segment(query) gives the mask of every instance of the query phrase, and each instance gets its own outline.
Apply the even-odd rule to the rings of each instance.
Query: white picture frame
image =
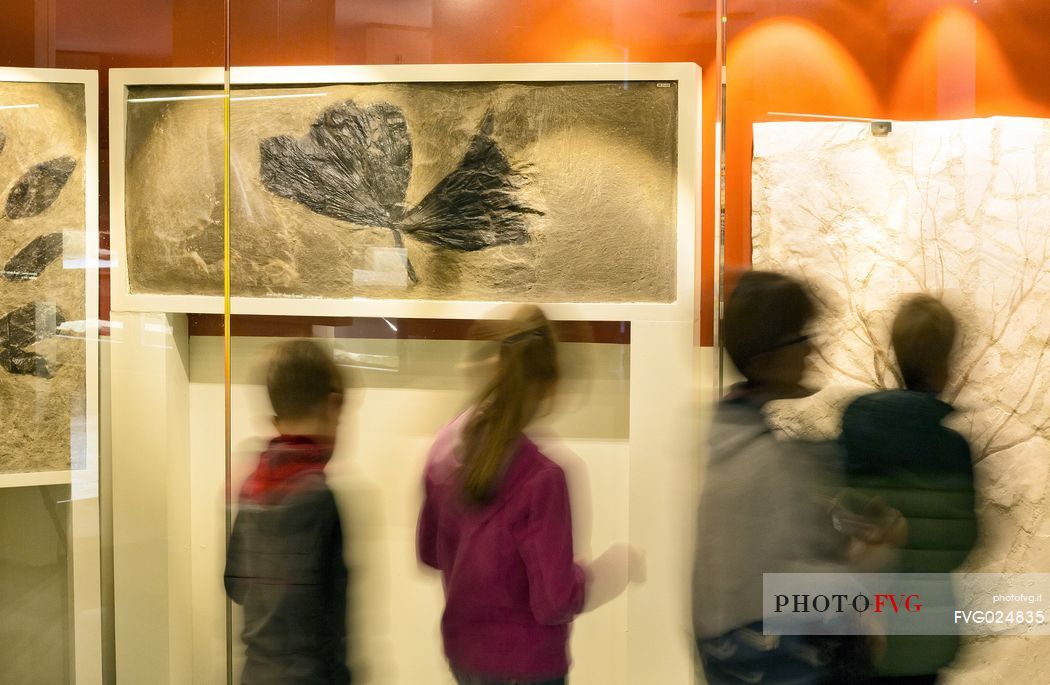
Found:
[[[85,206],[84,225],[84,272],[85,314],[84,325],[86,393],[85,424],[80,432],[71,442],[75,448],[79,442],[86,451],[77,469],[77,460],[71,460],[71,469],[23,473],[0,474],[0,488],[72,483],[76,486],[92,483],[87,492],[97,492],[98,357],[99,301],[98,150],[98,73],[86,70],[21,68],[0,67],[0,82],[74,84],[83,86],[85,107],[85,146],[83,157]],[[88,482],[82,476],[92,474]]]
[[[538,303],[555,319],[614,320],[666,320],[692,316],[694,297],[695,242],[698,231],[700,68],[692,63],[567,63],[559,64],[413,65],[289,67],[236,67],[230,70],[231,89],[255,86],[372,83],[473,82],[667,81],[678,84],[675,297],[674,302],[648,303]],[[129,87],[145,85],[158,86],[223,86],[225,74],[221,68],[175,68],[167,69],[110,69],[110,110],[112,305],[115,311],[222,314],[224,297],[216,295],[165,295],[130,293],[125,224],[125,141]],[[379,316],[403,318],[477,319],[486,316],[504,302],[353,298],[338,299],[232,296],[230,308],[236,314],[319,316]]]

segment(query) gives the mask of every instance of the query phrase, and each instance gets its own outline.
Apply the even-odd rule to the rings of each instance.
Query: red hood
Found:
[[[266,450],[261,453],[255,470],[245,481],[241,489],[241,500],[246,501],[264,503],[278,501],[290,490],[294,487],[293,481],[304,474],[319,473],[323,475],[323,471],[332,456],[334,445],[330,442],[322,442],[310,436],[282,435],[271,440]]]

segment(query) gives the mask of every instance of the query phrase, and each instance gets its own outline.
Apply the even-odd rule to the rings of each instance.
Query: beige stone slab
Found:
[[[1045,570],[1050,559],[1047,522],[1050,425],[1050,179],[1050,121],[1014,117],[940,122],[896,122],[888,137],[874,137],[863,123],[781,123],[756,125],[753,173],[753,256],[755,267],[788,271],[809,280],[822,307],[812,380],[826,388],[805,403],[784,403],[773,412],[788,432],[826,438],[837,434],[843,405],[857,393],[898,384],[890,353],[888,327],[902,295],[926,290],[945,299],[961,322],[962,340],[955,359],[955,377],[944,396],[960,410],[951,423],[971,441],[978,478],[982,540],[969,565],[976,570],[1002,572]],[[957,673],[955,682],[1035,682],[1046,664],[1016,677],[1008,675],[1027,645],[1018,640],[981,640],[965,659],[975,670]]]
[[[70,236],[62,241],[64,247],[81,243],[75,254],[64,254],[45,266],[38,276],[24,280],[0,279],[0,317],[34,302],[51,311],[56,307],[66,321],[85,320],[84,236],[85,231],[86,179],[95,170],[87,168],[87,122],[84,84],[0,81],[0,105],[36,105],[27,109],[0,109],[0,131],[5,139],[0,158],[0,266],[5,264],[35,239],[58,232]],[[30,344],[25,351],[41,355],[51,372],[50,379],[0,368],[0,473],[45,472],[70,468],[71,435],[84,425],[86,409],[85,342],[82,334],[69,329],[65,334]],[[36,165],[65,156],[76,162],[71,174],[47,208],[34,215],[12,217],[3,212],[22,178]],[[40,331],[48,327],[47,321],[39,321]]]

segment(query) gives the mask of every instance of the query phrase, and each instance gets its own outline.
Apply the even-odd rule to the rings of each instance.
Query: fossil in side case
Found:
[[[4,210],[7,218],[14,220],[37,216],[46,210],[56,201],[76,167],[76,160],[69,156],[61,156],[35,165],[26,172],[14,185],[8,195]]]
[[[37,343],[55,336],[59,326],[65,322],[65,318],[56,305],[49,303],[29,303],[0,317],[0,368],[12,374],[30,375],[46,379],[51,378],[53,369],[46,358],[28,348]]]
[[[44,269],[63,254],[63,235],[60,231],[38,236],[16,254],[6,263],[0,276],[9,281],[23,281],[34,280],[40,276]]]

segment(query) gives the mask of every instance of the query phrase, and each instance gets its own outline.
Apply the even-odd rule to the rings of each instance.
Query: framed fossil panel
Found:
[[[653,317],[692,298],[698,146],[699,68],[692,64],[446,65],[371,67],[245,68],[232,70],[227,130],[221,70],[111,70],[112,218],[115,259],[113,307],[130,311],[222,311],[225,188],[228,192],[231,295],[236,312],[432,316],[475,316],[501,301],[529,301],[573,308],[595,306],[590,313],[627,319],[642,311]],[[224,187],[224,130],[228,131],[229,179]]]
[[[0,73],[0,303],[0,406],[4,415],[0,427],[0,486],[70,482],[70,471],[94,472],[96,449],[93,427],[97,416],[97,206],[97,73],[73,70],[1,68]]]

